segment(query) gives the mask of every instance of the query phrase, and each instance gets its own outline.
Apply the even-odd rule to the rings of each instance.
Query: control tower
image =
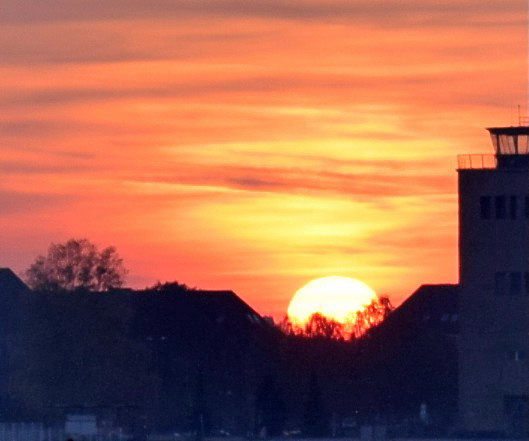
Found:
[[[528,409],[529,381],[528,357],[529,343],[529,126],[489,128],[495,154],[485,155],[461,155],[458,159],[460,316],[459,365],[459,425],[461,430],[468,433],[504,434],[508,436],[523,436],[528,433],[529,415]]]

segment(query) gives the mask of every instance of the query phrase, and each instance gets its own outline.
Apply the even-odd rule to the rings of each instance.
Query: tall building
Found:
[[[528,406],[529,384],[528,354],[529,338],[529,126],[489,128],[495,155],[460,155],[458,164],[459,186],[459,253],[460,289],[459,396],[459,420],[461,431],[499,433],[516,436],[528,433]]]

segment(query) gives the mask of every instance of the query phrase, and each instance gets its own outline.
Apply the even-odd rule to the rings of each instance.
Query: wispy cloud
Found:
[[[2,208],[0,211],[0,217],[12,217],[15,215],[21,215],[30,216],[35,215],[36,212],[43,210],[56,210],[60,207],[65,205],[74,198],[67,198],[53,194],[49,194],[41,192],[26,192],[6,191],[0,190],[0,205]]]
[[[440,24],[469,23],[469,18],[477,17],[491,21],[491,13],[496,17],[496,21],[509,14],[523,11],[523,6],[520,2],[513,0],[483,3],[475,0],[435,2],[423,2],[415,0],[378,0],[369,2],[336,0],[332,1],[302,0],[289,1],[281,0],[262,0],[258,1],[236,0],[153,0],[147,3],[141,0],[113,0],[96,3],[86,0],[73,2],[66,0],[50,0],[45,4],[32,0],[6,0],[3,5],[2,20],[6,23],[16,23],[62,21],[77,21],[101,19],[107,20],[129,18],[161,18],[170,17],[174,19],[235,17],[242,18],[309,20],[313,21],[330,19],[363,21],[368,20],[376,24],[391,22],[404,25],[426,22],[431,25],[436,23]]]

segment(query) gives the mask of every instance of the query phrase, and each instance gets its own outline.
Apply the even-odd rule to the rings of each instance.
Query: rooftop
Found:
[[[458,170],[485,169],[516,169],[525,170],[529,168],[529,126],[524,125],[519,126],[497,127],[487,128],[490,134],[494,150],[494,154],[466,154],[458,156]]]

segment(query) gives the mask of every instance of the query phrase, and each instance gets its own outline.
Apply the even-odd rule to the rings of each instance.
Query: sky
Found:
[[[527,2],[520,0],[212,0],[1,0],[0,21],[0,267],[10,267],[20,274],[53,242],[63,242],[72,237],[86,237],[100,246],[115,245],[129,270],[128,285],[139,289],[159,281],[175,281],[206,289],[232,289],[261,314],[282,317],[294,292],[315,277],[335,275],[358,278],[397,305],[423,283],[457,283],[457,154],[493,153],[485,127],[517,124],[519,106],[527,113]]]

